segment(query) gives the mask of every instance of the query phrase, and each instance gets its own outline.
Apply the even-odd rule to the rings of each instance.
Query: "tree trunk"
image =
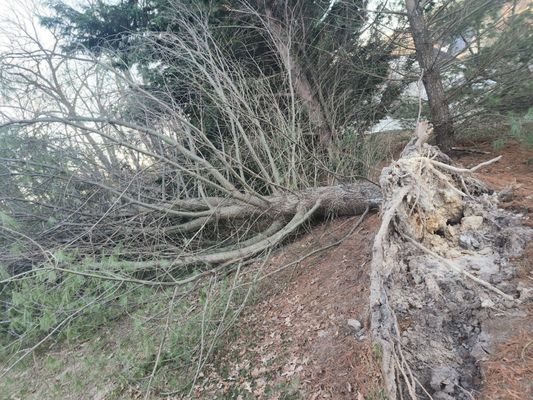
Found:
[[[429,102],[431,118],[437,143],[442,150],[446,152],[452,147],[454,140],[454,131],[452,119],[448,104],[444,90],[440,69],[437,63],[437,51],[435,50],[433,41],[427,27],[420,4],[420,0],[406,0],[406,7],[412,35],[416,50],[416,55],[419,65],[423,72],[423,81]]]
[[[352,184],[317,187],[266,197],[268,205],[264,208],[258,207],[230,198],[214,198],[192,199],[178,202],[174,201],[173,205],[181,209],[200,211],[211,209],[209,216],[203,216],[175,226],[165,228],[166,231],[193,231],[199,229],[202,225],[217,221],[233,219],[247,219],[265,214],[272,220],[285,220],[294,216],[301,210],[308,210],[317,205],[313,215],[318,216],[334,215],[339,216],[349,216],[361,214],[366,209],[375,209],[382,203],[381,190],[379,186],[370,182],[360,182]],[[171,203],[157,206],[161,209],[170,209]]]
[[[315,94],[302,66],[291,51],[291,39],[277,20],[268,6],[265,10],[266,17],[265,20],[267,28],[272,38],[273,43],[286,69],[289,73],[295,91],[298,98],[306,104],[310,118],[316,127],[318,131],[320,142],[324,147],[328,147],[333,137],[332,127],[328,119],[327,114],[319,98]]]

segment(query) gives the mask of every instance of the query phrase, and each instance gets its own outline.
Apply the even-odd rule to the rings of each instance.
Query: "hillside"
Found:
[[[372,241],[379,224],[379,216],[374,213],[367,217],[350,233],[360,217],[342,218],[320,223],[297,240],[278,250],[264,267],[263,276],[274,274],[271,279],[259,283],[261,289],[252,306],[247,308],[198,376],[192,394],[194,398],[285,399],[384,399],[379,363],[380,350],[372,346],[369,331],[369,279]],[[142,349],[136,345],[132,321],[123,318],[113,322],[83,343],[51,345],[8,374],[3,392],[10,399],[43,399],[47,398],[84,399],[143,398],[144,394],[124,380],[129,363],[134,363]],[[533,307],[527,302],[511,313],[503,312],[487,323],[486,329],[491,332],[492,340],[485,349],[487,356],[481,366],[482,376],[481,391],[474,396],[480,399],[525,399],[532,394],[530,384],[533,379]],[[513,188],[503,199],[501,206],[520,214],[525,225],[533,227],[533,151],[513,142],[494,152],[489,143],[465,143],[464,147],[483,151],[478,153],[456,152],[454,160],[468,168],[501,153],[502,160],[480,171],[476,176],[499,190]],[[533,245],[531,241],[522,256],[511,261],[519,267],[516,280],[531,288]],[[154,392],[152,398],[182,398],[182,395],[163,396],[162,392]],[[337,246],[329,246],[342,240]]]

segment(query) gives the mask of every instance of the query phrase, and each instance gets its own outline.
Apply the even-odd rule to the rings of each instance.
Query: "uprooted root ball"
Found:
[[[374,244],[371,303],[373,335],[382,350],[382,366],[390,399],[403,398],[469,399],[481,383],[479,361],[486,358],[491,335],[483,329],[483,321],[499,310],[511,312],[520,300],[520,293],[510,281],[515,271],[508,258],[520,254],[530,234],[529,230],[520,225],[520,218],[497,207],[497,196],[472,177],[475,168],[468,170],[452,166],[448,158],[435,147],[413,141],[406,147],[399,160],[383,170],[380,181],[384,195],[383,222]]]

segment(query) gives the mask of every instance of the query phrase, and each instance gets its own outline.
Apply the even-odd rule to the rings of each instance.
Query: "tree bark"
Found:
[[[406,0],[405,2],[412,35],[416,51],[417,60],[423,72],[423,82],[428,98],[432,123],[438,146],[445,152],[451,149],[454,142],[454,129],[451,115],[445,93],[442,81],[441,72],[437,62],[437,55],[432,38],[427,27],[419,0]]]
[[[181,209],[201,211],[208,209],[212,210],[208,216],[199,217],[175,226],[165,228],[166,232],[175,231],[193,231],[210,222],[233,219],[248,219],[255,216],[266,215],[273,220],[283,220],[294,216],[298,211],[311,209],[315,204],[319,204],[313,214],[315,216],[333,215],[338,216],[349,216],[361,214],[365,210],[378,208],[382,201],[381,190],[379,186],[370,182],[360,182],[352,184],[317,187],[266,197],[268,206],[261,208],[230,198],[191,199],[186,201],[174,202],[174,205]],[[157,206],[161,209],[170,208],[170,204]]]
[[[265,12],[266,16],[265,20],[266,26],[272,38],[273,43],[281,59],[290,75],[294,89],[299,99],[306,104],[311,121],[315,124],[319,132],[320,143],[325,147],[328,147],[333,137],[332,127],[322,103],[319,98],[314,92],[311,84],[305,73],[304,69],[292,52],[290,43],[291,39],[280,24],[276,19],[271,9],[266,7]]]

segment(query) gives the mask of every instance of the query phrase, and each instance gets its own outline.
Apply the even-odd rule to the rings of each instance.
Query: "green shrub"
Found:
[[[95,362],[106,357],[108,340],[93,340],[101,335],[116,334],[113,327],[120,326],[119,319],[128,325],[127,335],[116,338],[118,345],[113,351],[113,362],[121,367],[114,379],[120,381],[123,387],[136,386],[145,389],[150,376],[155,368],[152,390],[188,393],[199,363],[215,353],[238,317],[254,286],[245,284],[235,290],[234,283],[245,283],[239,275],[231,275],[193,286],[181,287],[175,295],[173,287],[165,288],[108,280],[90,276],[83,276],[75,273],[95,273],[93,260],[83,263],[75,263],[72,255],[57,252],[53,257],[62,264],[69,263],[73,274],[47,268],[35,270],[21,279],[9,282],[0,288],[0,295],[4,305],[0,317],[4,324],[0,326],[0,339],[5,356],[9,356],[22,348],[30,348],[49,334],[50,343],[65,340],[74,342],[91,338],[91,349],[86,362]],[[102,270],[115,271],[123,265],[111,257],[100,263]],[[157,355],[161,347],[159,360]]]
[[[507,143],[507,139],[504,137],[500,137],[502,138],[498,138],[492,141],[492,146],[493,150],[497,151],[502,149],[505,145]]]
[[[527,146],[533,146],[533,107],[530,107],[525,115],[521,116],[516,114],[509,114],[510,136],[519,141],[523,144]]]
[[[134,378],[141,381],[156,368],[156,373],[153,385],[163,392],[168,389],[173,392],[187,393],[197,371],[198,363],[209,357],[217,351],[242,310],[242,306],[249,298],[247,294],[248,288],[242,287],[235,290],[231,284],[232,278],[224,278],[215,282],[207,283],[200,287],[195,297],[183,298],[174,304],[166,339],[157,365],[155,365],[158,350],[163,334],[161,327],[164,321],[154,321],[153,329],[157,330],[157,334],[151,335],[146,333],[151,330],[144,324],[138,324],[136,329],[145,339],[143,344],[146,356],[144,361],[139,364]],[[143,315],[158,315],[168,307],[169,296],[165,300],[142,310]],[[162,314],[162,320],[166,318],[166,314]],[[253,290],[253,286],[248,289]]]
[[[111,320],[136,307],[152,294],[153,290],[142,286],[126,283],[79,275],[74,272],[89,272],[88,264],[71,264],[70,269],[75,273],[67,273],[47,268],[37,269],[24,277],[4,284],[1,292],[4,305],[2,309],[0,332],[2,341],[13,346],[13,350],[21,346],[31,345],[52,332],[59,339],[73,339],[86,337]],[[55,254],[55,259],[65,263],[69,258],[66,254]]]

